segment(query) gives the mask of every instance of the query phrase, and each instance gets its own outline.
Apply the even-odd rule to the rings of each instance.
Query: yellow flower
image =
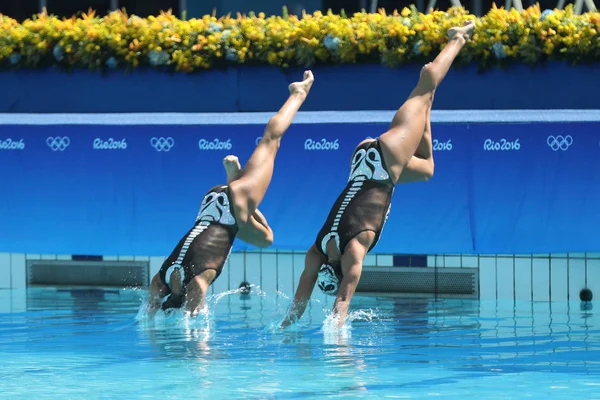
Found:
[[[64,20],[43,14],[22,22],[0,15],[0,64],[16,53],[25,57],[11,58],[32,67],[39,66],[58,44],[70,56],[63,60],[72,67],[99,68],[110,57],[118,58],[120,64],[131,68],[147,62],[151,50],[167,52],[175,70],[185,72],[218,67],[228,63],[255,63],[280,66],[310,65],[317,61],[351,63],[380,59],[385,65],[392,66],[423,61],[415,58],[415,44],[422,56],[431,57],[446,45],[448,28],[462,25],[467,19],[476,19],[477,29],[463,52],[466,58],[474,61],[495,60],[492,47],[500,43],[511,61],[538,62],[542,53],[568,60],[594,59],[599,37],[600,15],[597,11],[576,15],[573,5],[543,15],[539,6],[535,5],[522,11],[494,7],[478,19],[459,6],[423,14],[406,7],[389,15],[382,11],[372,14],[361,12],[346,18],[330,13],[317,12],[299,17],[268,16],[262,13],[257,16],[206,16],[183,21],[168,12],[146,18],[128,15],[121,11],[112,12],[101,19],[92,12]]]

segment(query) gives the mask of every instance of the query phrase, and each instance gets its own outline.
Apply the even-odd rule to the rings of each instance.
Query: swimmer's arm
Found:
[[[257,208],[253,214],[249,219],[247,223],[239,226],[239,230],[237,236],[238,238],[247,243],[260,248],[266,248],[273,244],[274,235],[272,230],[268,224],[266,218]]]
[[[282,329],[294,323],[301,318],[308,304],[318,277],[318,272],[322,263],[324,262],[323,256],[316,250],[315,245],[309,249],[306,255],[305,262],[305,268],[301,275],[298,286],[296,290],[292,305],[285,318],[280,325]]]
[[[153,277],[149,290],[148,309],[148,313],[147,317],[152,318],[160,308],[162,299],[167,295],[168,290],[167,286],[163,284],[158,274]]]
[[[302,274],[300,280],[293,302],[285,318],[280,324],[280,328],[285,328],[293,324],[302,317],[310,299],[316,281],[316,277],[314,280],[306,276],[306,269]]]

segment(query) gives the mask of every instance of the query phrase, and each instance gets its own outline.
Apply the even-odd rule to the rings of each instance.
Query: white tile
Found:
[[[562,302],[567,301],[568,293],[568,275],[567,264],[568,260],[564,258],[552,258],[550,266],[550,277],[551,291],[550,295],[551,297],[551,301],[558,301]]]
[[[516,300],[531,301],[532,299],[532,295],[531,266],[532,262],[531,258],[517,257],[515,259],[515,296]]]
[[[27,290],[12,290],[11,293],[11,313],[23,313],[27,311]],[[25,263],[25,256],[23,253],[22,258]]]
[[[232,253],[229,259],[229,268],[228,285],[231,290],[237,289],[244,278],[244,252],[235,252],[237,253]]]
[[[587,286],[592,292],[593,296],[593,300],[597,301],[600,297],[600,259],[587,259]]]
[[[570,253],[568,254],[570,258],[586,258],[586,253]]]
[[[260,264],[262,271],[261,279],[261,283],[256,282],[261,288],[261,290],[267,294],[268,298],[274,299],[277,293],[278,281],[278,255],[273,252],[266,252],[262,254],[260,260]],[[251,266],[248,265],[247,268]]]
[[[568,253],[552,253],[551,256],[551,258],[566,258],[568,257]]]
[[[435,264],[436,267],[444,267],[445,265],[445,260],[444,255],[436,255],[435,258],[436,259]]]
[[[134,256],[134,261],[139,262],[148,262],[150,261],[150,257],[148,256]]]
[[[11,270],[11,283],[12,289],[23,289],[27,287],[26,267],[26,263],[25,254],[21,253],[12,253],[10,258]]]
[[[278,291],[286,297],[292,299],[294,290],[293,275],[293,269],[294,255],[291,253],[278,253]]]
[[[498,257],[496,262],[497,296],[498,300],[514,300],[514,287],[513,258]]]
[[[103,260],[106,261],[119,261],[119,257],[117,256],[103,256]]]
[[[70,255],[62,254],[58,254],[60,255],[56,255],[56,260],[65,261],[70,261],[72,260],[72,256]]]
[[[261,282],[263,278],[261,274],[261,257],[265,256],[261,256],[260,252],[246,252],[243,261],[244,268],[245,272],[244,275],[246,280],[252,285],[261,286]],[[241,282],[241,280],[238,282],[232,281],[232,288],[238,288]]]
[[[367,254],[363,262],[363,266],[377,266],[377,256],[373,254]]]
[[[305,263],[306,253],[294,253],[293,256],[292,271],[293,269],[293,290],[292,294],[295,294],[296,289],[298,285],[301,275],[304,269]]]
[[[444,263],[445,267],[449,267],[456,268],[461,267],[461,257],[456,255],[445,255],[444,258]]]
[[[582,259],[570,259],[568,266],[568,293],[570,301],[580,301],[579,297],[579,293],[581,289],[585,288],[586,278],[586,260]]]
[[[0,289],[9,289],[11,286],[11,278],[10,280],[11,272],[11,257],[10,253],[0,253],[0,275],[5,279],[0,279]]]
[[[39,254],[27,254],[26,257],[27,260],[39,260],[41,259],[41,255]]]
[[[393,265],[393,255],[377,255],[377,266],[382,267],[392,267]]]
[[[549,292],[550,290],[550,260],[547,258],[534,258],[533,261],[533,301],[546,301],[550,300]]]
[[[133,256],[118,256],[118,261],[134,261],[135,259],[135,257]]]
[[[211,295],[222,293],[230,290],[229,284],[230,268],[230,257],[224,265],[220,275],[216,280],[214,280],[209,291]]]
[[[585,254],[587,258],[591,258],[600,259],[600,252],[589,252]]]
[[[463,255],[462,258],[462,267],[465,268],[477,268],[478,266],[478,256],[474,255]]]
[[[436,265],[436,256],[434,255],[428,255],[427,258],[427,266],[430,267],[435,267]]]
[[[150,283],[153,278],[159,271],[165,259],[164,257],[160,257],[154,256],[156,257],[151,257],[149,260],[149,266],[148,270],[149,276],[149,281]]]
[[[479,278],[480,300],[496,300],[496,262],[495,258],[489,257],[480,257]]]
[[[41,260],[56,260],[56,255],[54,254],[42,254],[41,256]]]
[[[12,312],[12,306],[11,302],[12,300],[11,298],[13,291],[9,290],[0,290],[0,315],[3,314],[8,314]],[[3,285],[0,289],[6,289],[8,288],[3,287]],[[0,257],[3,254],[5,253],[0,253]]]

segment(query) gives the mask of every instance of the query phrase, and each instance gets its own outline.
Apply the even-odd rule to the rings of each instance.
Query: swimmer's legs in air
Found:
[[[455,59],[475,28],[474,22],[468,22],[462,27],[456,27],[448,30],[449,42],[434,61],[424,66],[421,72],[419,82],[406,101],[394,116],[390,129],[379,138],[383,157],[392,181],[397,184],[430,179],[433,174],[433,159],[430,114],[435,91],[446,75]],[[340,249],[336,252],[344,251],[341,257],[342,278],[334,306],[334,312],[339,318],[339,326],[343,325],[347,314],[349,305],[361,276],[363,260],[376,237],[373,231],[367,231],[359,234],[349,242],[345,249]],[[323,256],[314,245],[307,252],[305,267],[300,280],[293,303],[286,317],[281,324],[282,329],[301,318],[318,278],[320,266],[326,262],[331,262],[333,252],[327,243],[327,257]]]
[[[473,31],[475,26],[474,22],[470,21],[462,27],[453,28],[448,31],[449,41],[434,61],[424,66],[421,72],[419,81],[416,87],[394,117],[390,129],[379,138],[382,154],[393,182],[398,183],[404,170],[412,159],[416,169],[423,165],[425,173],[433,173],[433,162],[430,145],[431,130],[429,118],[435,91],[446,75],[455,59]],[[369,231],[360,234],[349,242],[341,260],[341,265],[343,276],[334,305],[334,312],[339,318],[339,326],[344,324],[350,302],[362,273],[362,263],[375,237],[374,232]],[[414,157],[419,148],[424,156],[430,156],[431,162]]]
[[[427,173],[433,173],[433,162],[431,150],[431,141],[430,112],[435,91],[446,75],[455,59],[475,28],[475,22],[469,21],[462,27],[452,28],[448,31],[449,41],[434,61],[424,66],[421,72],[419,81],[416,87],[394,117],[390,129],[379,138],[382,154],[393,182],[398,183],[404,170],[411,161],[417,159],[417,164],[422,164]],[[374,232],[363,232],[349,242],[341,260],[341,264],[343,276],[334,306],[334,313],[338,315],[340,326],[344,323],[350,302],[361,276],[363,260],[375,238]],[[429,156],[431,162],[414,157],[420,146],[423,156]]]
[[[230,183],[230,188],[234,195],[236,216],[241,221],[237,223],[245,223],[258,207],[265,195],[270,183],[273,173],[275,159],[283,136],[291,124],[296,114],[306,99],[314,81],[312,71],[305,71],[303,82],[296,82],[289,85],[290,96],[276,115],[272,117],[268,123],[261,139],[244,168],[240,178]]]
[[[228,174],[228,186],[234,202],[233,206],[239,230],[237,234],[238,238],[250,244],[260,247],[268,247],[273,241],[273,233],[266,220],[258,208],[266,193],[273,175],[275,159],[283,136],[290,126],[295,116],[307,98],[315,78],[311,71],[305,71],[303,81],[290,84],[288,88],[290,93],[288,99],[277,113],[271,118],[266,127],[263,136],[242,171],[237,157],[231,158],[226,157],[223,162]],[[195,312],[202,308],[206,291],[216,276],[215,270],[207,270],[192,279],[186,287],[187,295],[186,303],[188,311]]]
[[[467,21],[463,27],[452,28],[448,31],[449,41],[433,62],[427,64],[422,68],[418,84],[407,99],[394,116],[389,130],[380,137],[382,153],[392,179],[397,184],[403,171],[412,160],[414,164],[422,164],[426,172],[432,172],[430,163],[420,163],[412,158],[419,148],[426,151],[427,143],[422,143],[424,135],[431,136],[431,131],[429,119],[435,91],[447,74],[453,62],[469,39],[475,27],[474,21]]]

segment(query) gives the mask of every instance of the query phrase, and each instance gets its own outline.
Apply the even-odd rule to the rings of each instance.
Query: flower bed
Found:
[[[389,67],[425,62],[432,59],[445,44],[447,30],[475,17],[461,7],[422,15],[414,9],[406,8],[389,16],[384,13],[359,13],[349,16],[318,12],[300,17],[284,15],[267,17],[263,14],[220,18],[205,16],[200,19],[181,20],[168,13],[145,19],[118,11],[101,18],[90,12],[78,18],[62,19],[42,14],[20,23],[6,16],[0,16],[0,65],[4,68],[45,68],[49,66],[98,70],[121,68],[128,69],[147,67],[170,71],[194,72],[236,65],[268,65],[280,67],[344,64],[379,63]],[[494,8],[477,20],[476,32],[457,60],[457,66],[474,63],[482,68],[513,63],[539,64],[549,60],[562,60],[574,63],[591,62],[600,59],[600,13],[594,11],[576,16],[571,4],[566,9],[541,11],[538,5],[521,12]]]

